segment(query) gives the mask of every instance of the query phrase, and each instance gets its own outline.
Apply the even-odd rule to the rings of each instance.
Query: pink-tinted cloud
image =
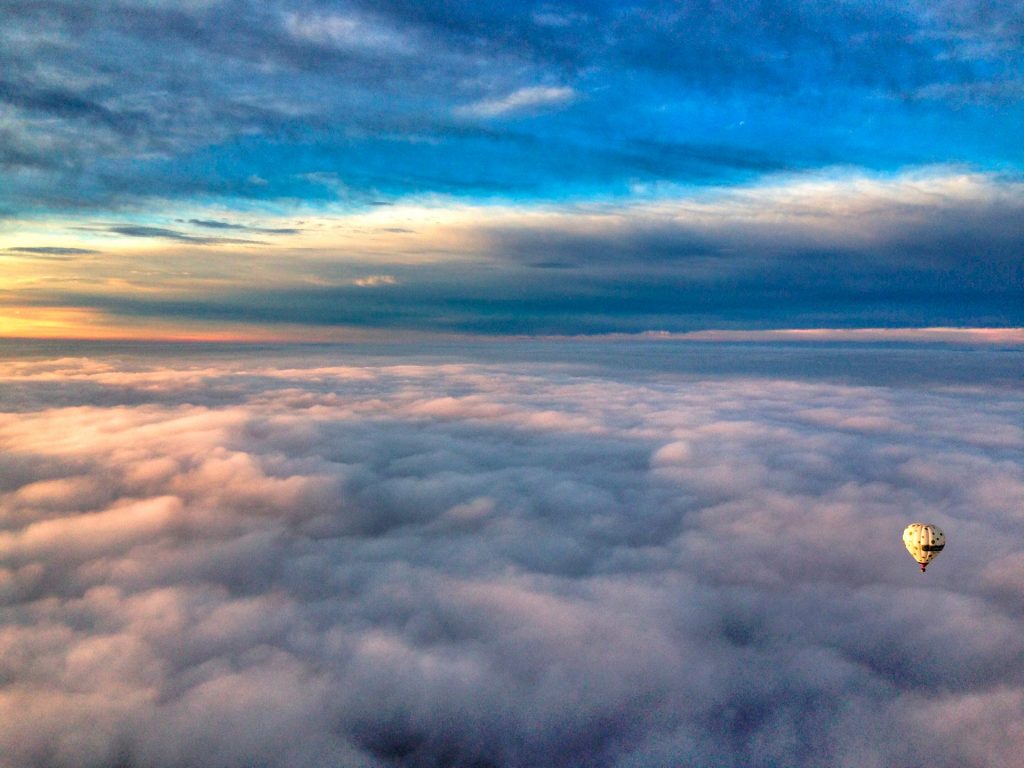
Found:
[[[9,766],[170,766],[658,765],[999,765],[1024,748],[1019,720],[1024,636],[1018,598],[1024,583],[1024,440],[1021,392],[986,375],[992,357],[976,354],[969,384],[911,378],[882,386],[828,375],[702,374],[676,370],[659,356],[653,369],[629,366],[588,344],[565,343],[561,362],[487,362],[464,355],[406,362],[336,350],[241,357],[11,359],[0,368],[6,399],[0,423],[0,749]],[[920,518],[942,525],[951,544],[923,577],[901,546],[902,526]],[[891,370],[897,351],[881,349],[872,365]]]

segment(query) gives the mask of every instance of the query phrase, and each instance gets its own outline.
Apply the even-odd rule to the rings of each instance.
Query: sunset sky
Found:
[[[1015,328],[1024,325],[1021,253],[1024,242],[1024,19],[1020,4],[1001,2],[518,3],[109,1],[1,0],[0,49],[0,336],[341,340],[440,333],[562,335],[723,330],[946,327]]]

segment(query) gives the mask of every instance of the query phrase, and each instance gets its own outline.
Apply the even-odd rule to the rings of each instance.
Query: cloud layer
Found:
[[[351,327],[495,334],[579,334],[716,329],[871,327],[1024,327],[1024,185],[989,175],[937,168],[893,177],[809,175],[695,194],[671,188],[640,191],[631,203],[485,206],[437,202],[380,207],[372,212],[307,218],[300,233],[281,227],[233,226],[244,232],[263,232],[260,242],[209,235],[209,220],[197,219],[208,231],[198,233],[151,226],[106,226],[96,234],[130,250],[86,263],[68,259],[57,282],[55,264],[47,260],[34,277],[22,264],[0,265],[0,279],[18,280],[17,302],[84,307],[130,318],[259,324],[302,323],[316,329]]]
[[[681,371],[675,358],[713,354],[706,345],[665,346],[628,366],[590,346],[558,345],[555,362],[540,346],[522,363],[475,361],[454,349],[447,359],[370,357],[343,350],[227,360],[214,355],[136,357],[117,351],[75,358],[5,357],[2,366],[5,411],[0,417],[0,747],[9,766],[469,766],[629,766],[680,765],[771,766],[1010,765],[1024,746],[1024,636],[1019,596],[1024,583],[1024,436],[1021,391],[987,375],[988,360],[1020,352],[985,352],[955,386],[909,378],[883,387],[825,376],[769,376],[754,363],[732,375]],[[951,544],[924,577],[901,547],[902,526],[918,518],[942,525]],[[869,368],[890,370],[899,352],[875,350]]]
[[[792,0],[768,3],[644,2],[627,7],[593,2],[542,3],[330,2],[295,0],[170,3],[147,0],[3,0],[0,36],[0,164],[5,176],[0,215],[49,209],[80,211],[201,195],[225,200],[325,199],[335,193],[308,180],[315,174],[336,173],[355,201],[425,192],[560,196],[624,190],[633,181],[719,182],[762,172],[848,163],[882,170],[933,162],[964,162],[987,168],[1020,168],[1019,138],[1012,129],[1021,119],[1021,10],[1014,4],[849,2],[840,9]]]

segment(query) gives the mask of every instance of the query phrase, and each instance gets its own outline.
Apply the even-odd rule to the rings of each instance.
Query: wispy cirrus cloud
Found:
[[[112,225],[106,230],[110,233],[127,237],[161,239],[202,245],[211,244],[252,244],[258,241],[237,238],[211,237],[187,233],[177,230],[161,227],[138,225]]]
[[[92,249],[76,247],[48,246],[18,246],[5,249],[12,253],[23,254],[47,258],[71,258],[76,256],[96,254],[98,251]]]
[[[297,228],[290,227],[270,228],[217,220],[207,219],[198,219],[192,218],[185,222],[199,227],[211,229],[218,229],[237,230],[269,234],[297,234],[302,231]]]
[[[355,279],[352,284],[361,287],[376,287],[396,284],[397,280],[395,276],[386,274],[380,275],[372,275]]]
[[[455,114],[464,117],[495,118],[533,113],[553,108],[564,107],[578,98],[578,94],[571,88],[562,86],[534,86],[520,88],[502,97],[485,99],[456,108]]]
[[[386,17],[374,18],[356,13],[333,13],[325,11],[306,14],[300,13],[287,13],[284,18],[284,27],[288,33],[299,40],[330,46],[349,51],[374,51],[390,55],[412,53],[413,45],[408,34],[404,34],[393,24],[389,24]]]

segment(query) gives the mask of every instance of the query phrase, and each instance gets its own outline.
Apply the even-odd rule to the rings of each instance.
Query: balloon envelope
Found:
[[[903,542],[910,553],[919,564],[922,572],[936,555],[943,550],[945,543],[944,533],[935,524],[919,523],[912,523],[905,528],[903,535]]]

